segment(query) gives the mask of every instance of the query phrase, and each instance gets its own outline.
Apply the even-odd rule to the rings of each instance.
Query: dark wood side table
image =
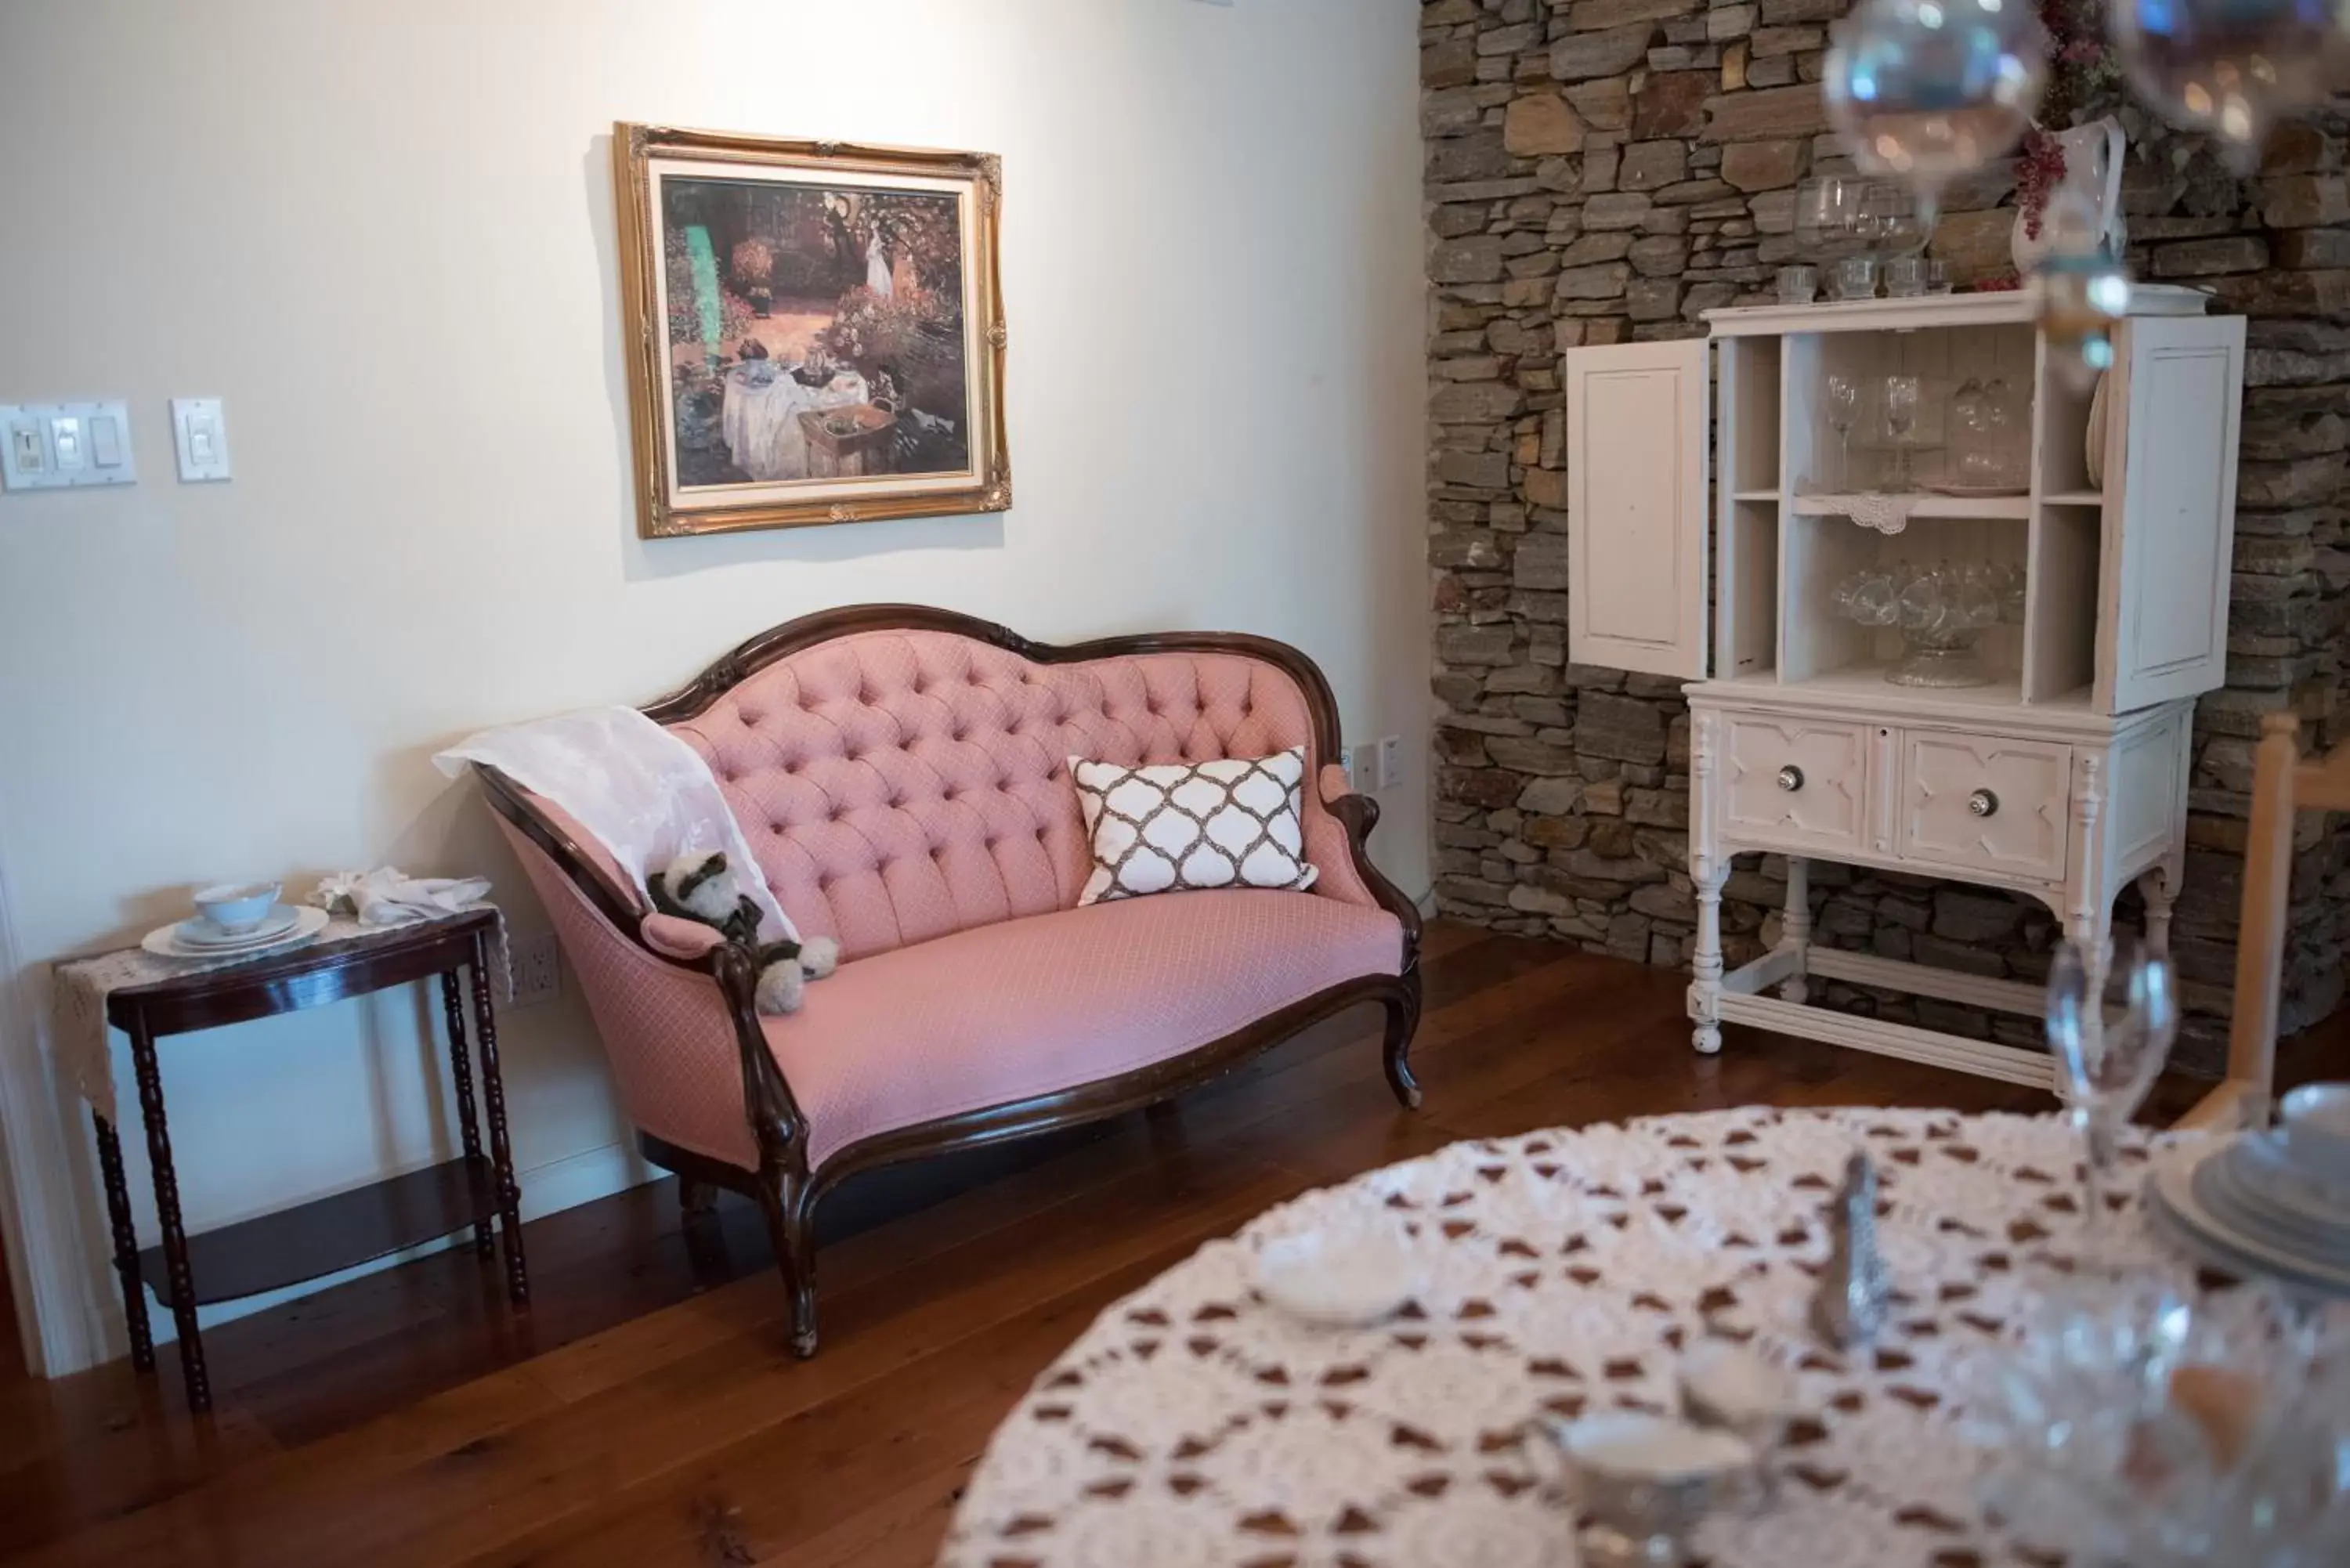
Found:
[[[144,1372],[156,1365],[142,1280],[174,1314],[191,1410],[207,1412],[213,1403],[196,1317],[196,1307],[276,1290],[357,1265],[472,1226],[478,1254],[492,1255],[491,1219],[501,1218],[508,1294],[516,1305],[528,1303],[528,1284],[487,972],[496,912],[485,907],[442,919],[398,927],[112,992],[107,998],[107,1021],[130,1036],[162,1241],[142,1251],[136,1244],[118,1131],[104,1116],[93,1112],[112,1236],[135,1366]],[[156,1043],[160,1037],[288,1012],[436,976],[441,981],[462,1134],[461,1157],[373,1184],[191,1237],[183,1230]],[[483,1153],[460,985],[460,971],[469,971],[483,1105],[488,1120],[489,1154]]]

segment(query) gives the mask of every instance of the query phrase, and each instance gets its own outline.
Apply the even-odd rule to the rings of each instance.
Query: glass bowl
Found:
[[[1986,1511],[2015,1542],[2081,1564],[2126,1563],[2137,1568],[2222,1563],[2233,1568],[2311,1568],[2350,1561],[2350,1350],[2339,1319],[2329,1332],[2248,1291],[2193,1295],[2152,1281],[2054,1282],[2015,1335],[1976,1369],[1981,1386],[1967,1402],[1966,1428],[1981,1459],[1977,1492]]]
[[[1963,688],[1990,682],[1977,649],[1981,631],[2002,622],[2020,623],[2023,613],[2025,577],[2020,567],[1989,562],[1941,563],[1898,562],[1864,568],[1846,578],[1834,592],[1838,611],[1863,627],[1898,628],[1905,645],[1905,656],[1886,676],[1891,683],[1929,688]]]

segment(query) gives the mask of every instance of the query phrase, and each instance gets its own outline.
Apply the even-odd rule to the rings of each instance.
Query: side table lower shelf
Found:
[[[365,1263],[473,1226],[484,1251],[490,1246],[488,1222],[501,1211],[496,1168],[485,1155],[467,1155],[390,1179],[186,1238],[194,1305],[206,1305],[275,1291]],[[159,1244],[139,1253],[140,1275],[167,1307],[177,1307],[164,1251]]]

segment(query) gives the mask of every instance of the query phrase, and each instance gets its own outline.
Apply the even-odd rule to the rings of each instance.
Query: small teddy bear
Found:
[[[677,855],[660,873],[649,880],[648,889],[657,911],[712,928],[732,942],[754,948],[759,967],[754,1002],[760,1013],[776,1015],[795,1012],[803,1002],[805,981],[827,977],[838,967],[838,944],[829,938],[761,943],[756,940],[762,916],[757,903],[738,889],[723,852],[696,851]]]

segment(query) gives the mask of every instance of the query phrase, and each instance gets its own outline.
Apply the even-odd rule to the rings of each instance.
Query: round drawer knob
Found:
[[[1978,818],[1989,818],[1996,813],[1999,804],[1997,796],[1989,789],[1978,789],[1969,796],[1968,808],[1971,815]]]
[[[1790,764],[1779,769],[1776,775],[1777,786],[1783,791],[1790,792],[1799,791],[1804,783],[1804,774],[1799,767]]]

